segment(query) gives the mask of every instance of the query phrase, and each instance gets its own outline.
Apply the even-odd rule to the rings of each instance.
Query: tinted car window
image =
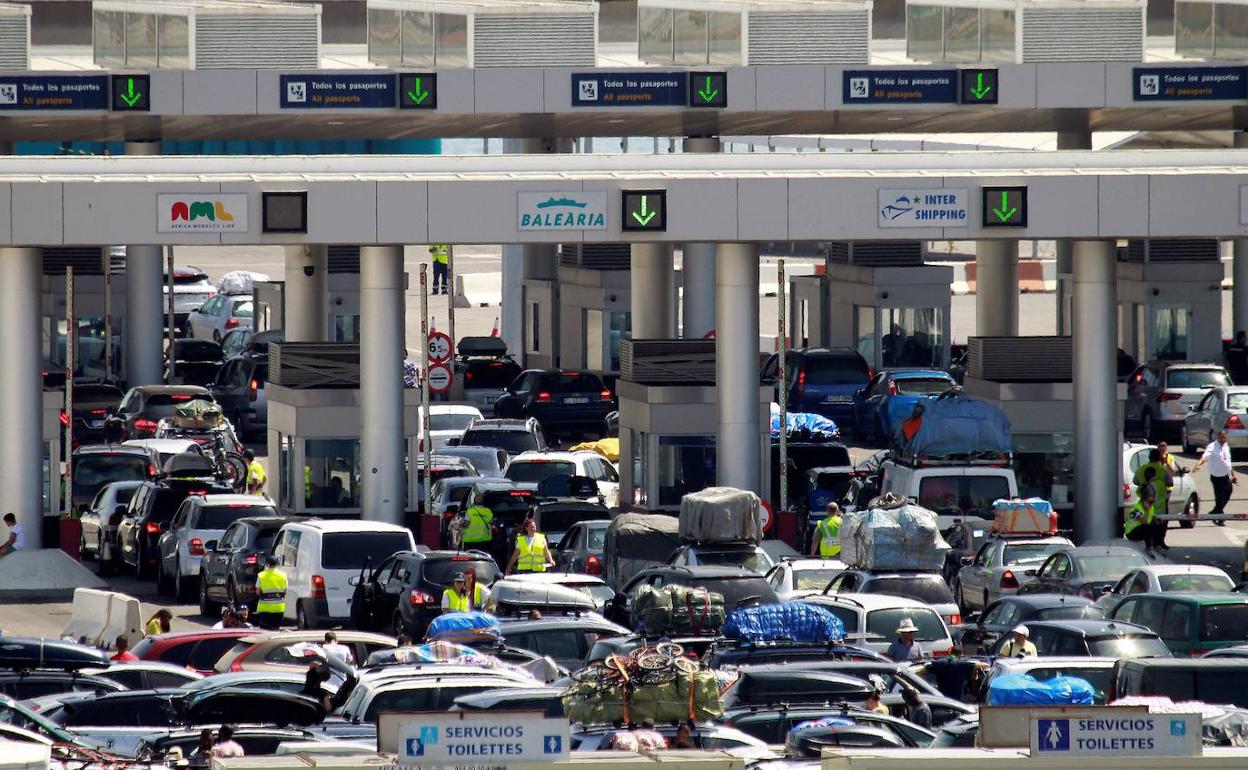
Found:
[[[519,365],[511,361],[474,360],[464,363],[464,388],[489,388],[500,389],[505,388],[512,383],[521,372]]]
[[[148,395],[144,401],[143,412],[150,417],[165,417],[173,415],[175,408],[192,400],[200,400],[215,401],[210,394],[157,394]]]
[[[181,504],[190,494],[201,493],[206,493],[211,489],[206,486],[180,485],[175,488],[169,488],[157,486],[153,488],[153,501],[147,510],[147,520],[155,522],[163,522],[171,520]]]
[[[456,413],[449,413],[433,414],[431,413],[429,417],[430,430],[434,431],[453,430],[465,430],[477,416],[472,414]]]
[[[552,476],[559,475],[576,475],[575,464],[568,462],[542,461],[526,461],[524,462],[513,462],[508,466],[505,477],[511,480],[523,483],[528,482],[540,482]]]
[[[1181,575],[1165,575],[1159,576],[1159,583],[1161,591],[1192,592],[1220,592],[1231,591],[1235,586],[1227,576],[1211,575]]]
[[[398,551],[409,550],[411,546],[410,535],[402,532],[356,532],[352,533],[331,533],[324,535],[322,547],[322,566],[327,569],[358,569],[367,561],[377,564]]]
[[[899,394],[908,395],[935,395],[943,393],[956,384],[952,380],[945,378],[915,378],[898,378],[893,381]]]
[[[732,609],[738,606],[749,606],[757,604],[773,604],[779,602],[775,592],[762,576],[757,577],[692,579],[691,584],[695,587],[700,587],[724,596],[726,608]]]
[[[531,451],[539,449],[536,438],[526,431],[512,430],[494,430],[490,429],[470,430],[465,433],[461,444],[472,446],[483,446],[500,448],[511,454],[518,454],[525,451]]]
[[[74,495],[81,496],[92,494],[105,484],[116,481],[141,481],[146,479],[149,462],[147,458],[137,455],[126,455],[90,454],[75,456],[73,471]]]
[[[229,636],[217,638],[205,638],[198,642],[190,653],[189,662],[192,667],[201,670],[208,670],[212,669],[225,652],[233,647],[237,640]]]
[[[1134,658],[1143,657],[1171,657],[1168,649],[1160,639],[1153,637],[1125,637],[1088,640],[1089,654],[1095,657]]]
[[[557,393],[597,393],[603,390],[603,384],[597,375],[586,373],[561,373],[557,375],[546,375],[542,377],[541,387]]]
[[[1037,611],[1031,618],[1037,620],[1059,620],[1088,619],[1097,620],[1105,618],[1105,613],[1100,607],[1092,606],[1063,606],[1042,609]]]
[[[194,646],[194,642],[186,642],[171,647],[161,652],[158,659],[163,662],[181,666],[185,666],[189,663],[192,650]]]
[[[578,523],[587,519],[593,519],[604,518],[610,514],[606,511],[601,509],[546,509],[540,511],[540,530],[547,532],[565,532]]]
[[[493,561],[460,557],[440,559],[425,559],[423,569],[424,579],[430,582],[442,585],[450,585],[456,573],[463,572],[469,568],[474,569],[478,583],[484,585],[488,585],[497,577],[498,569]]]
[[[890,640],[895,638],[897,629],[903,619],[909,618],[918,629],[915,637],[922,642],[947,639],[947,632],[940,618],[934,611],[924,608],[897,608],[871,611],[867,614],[866,632]]]
[[[522,514],[527,514],[533,495],[532,490],[513,490],[507,491],[488,491],[482,495],[481,502],[492,511],[495,517]]]
[[[1232,384],[1224,371],[1220,369],[1172,369],[1167,372],[1166,388],[1193,389],[1228,385]]]
[[[588,530],[588,548],[593,549],[603,549],[605,544],[606,528],[593,528]]]
[[[223,506],[208,506],[201,509],[196,527],[200,529],[225,529],[237,519],[250,516],[273,516],[278,515],[276,509],[271,507],[258,507],[245,504],[234,504]]]
[[[869,580],[862,590],[867,593],[898,595],[931,604],[954,602],[954,596],[940,575],[917,575],[915,576],[883,577]]]
[[[1228,394],[1227,400],[1228,408],[1232,410],[1243,410],[1248,409],[1248,393],[1240,392]]]
[[[805,384],[809,386],[830,385],[865,384],[869,381],[869,372],[862,360],[856,357],[840,356],[808,356],[805,362]]]
[[[1200,641],[1205,642],[1226,642],[1231,641],[1242,642],[1248,638],[1248,605],[1243,604],[1205,605],[1200,612]]]
[[[382,711],[427,710],[446,710],[459,696],[496,688],[498,683],[458,686],[426,687],[417,689],[393,691],[379,694],[369,703],[363,722],[375,722],[377,714]]]

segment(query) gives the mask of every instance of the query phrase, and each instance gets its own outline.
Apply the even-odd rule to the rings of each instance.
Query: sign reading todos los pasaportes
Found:
[[[248,196],[244,193],[189,193],[185,194],[158,194],[157,199],[157,230],[162,233],[179,232],[248,232]]]

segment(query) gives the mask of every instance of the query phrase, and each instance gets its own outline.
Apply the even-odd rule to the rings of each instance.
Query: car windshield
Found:
[[[1201,642],[1242,642],[1248,638],[1248,604],[1221,604],[1201,607]]]
[[[1107,618],[1102,608],[1092,605],[1085,606],[1063,606],[1046,608],[1037,611],[1031,618],[1038,620],[1077,620],[1081,619],[1100,620]]]
[[[931,377],[907,377],[893,379],[898,395],[937,395],[943,393],[957,384],[949,378]]]
[[[1180,389],[1196,389],[1231,385],[1229,378],[1224,370],[1220,368],[1212,368],[1208,369],[1172,369],[1167,372],[1167,388]]]
[[[472,414],[458,413],[431,413],[429,417],[430,427],[430,431],[440,431],[465,430],[477,416]]]
[[[979,475],[975,476],[928,476],[921,479],[919,489],[918,504],[942,514],[974,515],[983,518],[990,518],[994,500],[1011,497],[1007,477],[999,475]]]
[[[944,624],[932,609],[913,607],[875,610],[867,613],[866,633],[882,638],[870,641],[893,640],[896,636],[896,631],[903,620],[908,619],[917,627],[916,639],[923,641],[940,641],[948,637]]]
[[[223,530],[239,518],[254,516],[275,516],[279,514],[273,506],[260,506],[241,503],[235,504],[207,506],[201,510],[196,529]]]
[[[955,601],[951,591],[940,575],[921,575],[871,578],[861,590],[865,593],[896,595],[917,600],[929,604],[947,604]]]
[[[602,550],[605,545],[606,527],[600,528],[592,528],[588,530],[588,549]]]
[[[793,570],[793,582],[797,590],[823,590],[833,578],[843,571],[839,569],[808,569],[804,570]]]
[[[589,519],[598,519],[605,518],[609,515],[605,509],[573,509],[538,510],[539,529],[545,532],[565,532],[577,523]]]
[[[121,455],[94,454],[77,456],[74,460],[73,469],[73,484],[75,496],[91,495],[107,483],[118,481],[141,481],[147,478],[149,460],[143,456],[131,454]]]
[[[160,418],[172,416],[176,407],[193,400],[206,400],[210,402],[214,401],[213,396],[206,394],[189,394],[181,393],[167,394],[160,393],[149,395],[144,402],[142,413],[149,418]]]
[[[448,586],[452,584],[455,574],[465,571],[470,568],[474,570],[478,585],[487,585],[494,581],[498,573],[498,568],[492,560],[475,559],[467,556],[455,556],[450,558],[434,559],[426,559],[423,569],[423,577],[428,582],[444,586]]]
[[[494,447],[501,449],[513,455],[526,451],[531,451],[539,449],[535,437],[527,431],[515,430],[501,430],[487,429],[473,430],[469,429],[465,434],[461,443],[465,445]]]
[[[1144,558],[1138,554],[1124,555],[1103,555],[1081,556],[1075,558],[1080,574],[1086,576],[1111,576],[1116,579],[1131,570],[1144,565]]]
[[[1227,400],[1228,408],[1237,411],[1242,411],[1248,408],[1248,392],[1237,392],[1228,394]]]
[[[701,565],[728,566],[740,566],[761,574],[769,570],[772,565],[765,553],[760,550],[733,550],[709,551],[697,550],[696,555],[697,563]]]
[[[730,577],[716,578],[696,578],[690,581],[693,587],[704,588],[709,591],[723,595],[726,607],[732,609],[738,606],[751,606],[759,604],[773,604],[779,602],[774,591],[764,578],[744,576],[737,578]]]
[[[542,388],[551,390],[556,393],[589,393],[597,395],[604,389],[601,380],[595,374],[574,372],[561,372],[557,376],[551,375],[545,376],[542,381]]]
[[[411,534],[404,532],[348,532],[346,533],[329,533],[324,536],[322,548],[322,567],[326,569],[344,569],[359,570],[370,558],[372,564],[377,565],[396,552],[412,549]]]
[[[485,494],[481,500],[481,504],[490,509],[494,516],[507,515],[513,517],[517,514],[527,514],[534,494],[531,490],[512,490],[510,491],[493,491]]]
[[[860,358],[847,356],[823,356],[816,355],[805,358],[804,385],[810,386],[866,384],[870,378],[869,371]]]
[[[1027,562],[1040,562],[1056,551],[1064,547],[1062,543],[1034,543],[1026,544],[1006,545],[1003,555],[1004,565],[1012,565]]]
[[[552,476],[559,475],[575,475],[576,469],[574,463],[562,461],[534,460],[526,460],[522,461],[513,461],[508,467],[504,477],[519,482],[540,482]]]
[[[1166,592],[1225,592],[1230,591],[1234,588],[1234,584],[1228,576],[1224,575],[1192,574],[1176,574],[1172,575],[1162,575],[1158,578],[1161,591]]]
[[[1090,639],[1088,643],[1090,656],[1098,657],[1131,658],[1156,657],[1171,657],[1170,651],[1162,641],[1155,636],[1127,636],[1119,638]]]
[[[1079,678],[1089,683],[1094,691],[1094,705],[1104,705],[1112,675],[1112,667],[1043,667],[1026,670],[1026,674],[1040,681],[1047,681],[1059,676]]]

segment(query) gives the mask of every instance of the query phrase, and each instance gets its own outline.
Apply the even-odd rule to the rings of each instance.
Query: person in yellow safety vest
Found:
[[[461,546],[465,548],[477,548],[486,549],[493,538],[493,515],[491,509],[479,504],[468,508],[464,515],[466,523],[460,537]]]
[[[810,546],[810,555],[817,555],[823,558],[837,558],[841,552],[841,546],[839,540],[839,532],[842,522],[842,515],[837,503],[829,502],[827,506],[827,515],[817,524]]]
[[[431,294],[448,294],[448,264],[449,250],[447,244],[429,244],[429,250],[433,267],[433,281],[431,289]]]
[[[528,517],[523,524],[523,533],[516,538],[516,546],[507,564],[506,573],[523,572],[538,573],[543,572],[555,563],[550,553],[545,535],[537,532],[535,519]]]
[[[1003,658],[1030,657],[1036,657],[1038,653],[1036,646],[1029,639],[1029,629],[1024,625],[1019,624],[1011,630],[1012,638],[1004,644],[998,655]]]
[[[483,590],[481,586],[477,585],[472,589],[474,596],[469,597],[465,574],[461,572],[455,575],[452,587],[446,590],[442,596],[441,605],[443,612],[465,612],[480,608],[484,602]]]
[[[258,600],[255,616],[257,624],[263,629],[278,630],[284,617],[286,606],[287,576],[278,568],[278,559],[271,555],[266,558],[266,568],[257,575],[256,585]]]
[[[244,453],[244,457],[247,461],[246,487],[248,494],[257,495],[264,495],[264,490],[267,480],[267,476],[261,463],[255,457],[254,450],[248,449]]]
[[[1142,541],[1145,546],[1145,556],[1151,556],[1157,543],[1156,526],[1154,522],[1155,512],[1156,492],[1152,484],[1146,484],[1138,489],[1138,502],[1124,513],[1123,533],[1125,538],[1132,541]]]

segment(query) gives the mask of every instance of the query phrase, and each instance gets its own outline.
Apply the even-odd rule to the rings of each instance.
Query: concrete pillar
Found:
[[[4,428],[0,432],[0,512],[13,512],[24,530],[27,549],[41,548],[42,514],[42,467],[43,449],[41,415],[42,403],[40,306],[42,257],[39,248],[0,247],[0,327],[5,331],[0,337],[0,408],[4,415]]]
[[[163,281],[163,249],[157,245],[126,245],[126,274],[127,320],[125,344],[127,369],[127,381],[130,386],[161,384],[163,380],[163,332],[166,320]],[[159,142],[125,142],[126,156],[147,156],[160,154]]]
[[[716,247],[716,387],[718,404],[716,484],[763,493],[760,481],[759,342],[759,284],[757,247],[753,244],[723,243]]]
[[[686,338],[701,338],[715,328],[715,243],[685,243],[682,266],[683,277],[682,324],[682,336]],[[721,151],[719,137],[687,137],[684,141],[684,153],[717,153]]]
[[[1071,321],[1065,310],[1066,298],[1070,296],[1073,271],[1072,254],[1072,242],[1068,239],[1059,239],[1055,242],[1056,254],[1056,275],[1055,294],[1056,330],[1058,335],[1068,337],[1071,333]],[[1057,138],[1057,150],[1092,150],[1092,132],[1086,129],[1058,131]]]
[[[1105,540],[1113,537],[1117,527],[1121,465],[1116,378],[1112,375],[1116,368],[1117,311],[1115,243],[1111,241],[1073,241],[1073,388],[1075,427],[1075,526],[1076,542]]]
[[[403,270],[404,250],[402,245],[362,246],[360,257],[360,300],[361,318],[360,367],[362,519],[400,524],[404,522],[406,481],[402,366],[405,355]]]
[[[631,336],[636,339],[668,339],[674,337],[674,303],[671,296],[674,269],[672,244],[664,243],[634,243],[631,247]]]
[[[323,245],[287,245],[285,250],[284,326],[285,338],[287,342],[319,342],[328,339],[328,272],[327,247]]]
[[[978,240],[976,244],[976,336],[1018,336],[1018,285],[1018,242],[1014,240]]]
[[[560,320],[558,282],[558,244],[526,244],[521,247],[522,259],[522,281],[535,280],[552,282],[554,301],[551,307],[549,337],[550,349],[541,351],[541,357],[547,361],[545,365],[556,366],[559,358]],[[570,153],[574,151],[573,139],[526,138],[521,141],[521,151],[526,154],[545,154]],[[519,345],[514,351],[523,365],[527,365],[528,353],[524,343],[528,335],[528,318],[524,308],[523,298],[519,310],[520,324]]]
[[[1248,238],[1237,238],[1233,240],[1232,253],[1232,324],[1231,335],[1232,339],[1241,330],[1248,331]],[[1236,130],[1233,134],[1233,147],[1238,148],[1248,148],[1248,132]]]

